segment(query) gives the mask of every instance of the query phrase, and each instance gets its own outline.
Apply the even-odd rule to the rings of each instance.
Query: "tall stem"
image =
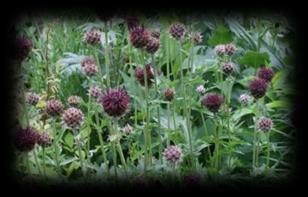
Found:
[[[36,147],[34,147],[33,152],[34,159],[38,170],[41,177],[42,176],[43,176],[40,166],[39,162],[38,161],[36,150]]]
[[[127,176],[127,167],[126,163],[122,149],[120,142],[119,138],[118,140],[117,138],[117,147],[121,162],[124,168],[126,176]],[[118,130],[118,120],[116,119],[114,119],[114,127],[115,135],[119,136],[117,135],[119,135]]]
[[[169,134],[170,130],[170,102],[168,102],[167,105],[167,117],[168,115],[167,122],[168,129],[167,134],[167,146],[171,145],[170,144]]]
[[[73,131],[75,138],[75,142],[77,146],[78,150],[78,153],[80,161],[82,172],[84,177],[86,174],[86,170],[84,164],[84,159],[82,155],[81,146],[81,140],[82,139],[78,138],[78,130],[74,129]]]
[[[267,158],[266,165],[268,170],[270,168],[269,164],[270,166],[270,151],[271,147],[270,138],[270,132],[268,132],[267,135]]]
[[[252,169],[254,172],[256,165],[256,136],[257,138],[256,134],[257,136],[257,132],[255,129],[254,133],[253,142],[253,152],[252,165]]]
[[[57,135],[56,120],[54,119],[52,120],[53,126],[53,135],[54,141],[53,143],[55,155],[55,159],[57,172],[59,175],[61,174],[59,161],[59,157],[58,153],[59,154],[58,150],[57,143],[58,140]]]
[[[46,159],[45,152],[45,148],[43,145],[42,149],[43,159],[43,173],[46,178],[46,165],[45,161]]]
[[[110,88],[110,74],[109,65],[110,63],[108,55],[109,46],[108,45],[108,30],[107,25],[108,27],[108,23],[106,20],[105,25],[105,60],[106,70],[107,86],[108,87]]]
[[[201,116],[203,125],[205,132],[206,137],[209,137],[209,135],[205,121],[205,119],[203,113],[201,113]],[[208,146],[207,148],[210,159],[212,156],[211,157],[210,147]]]

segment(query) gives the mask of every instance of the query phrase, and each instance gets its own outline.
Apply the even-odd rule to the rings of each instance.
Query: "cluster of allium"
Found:
[[[198,87],[197,85],[196,92],[199,93],[201,95],[203,95],[204,94],[206,90],[203,85],[199,85]]]
[[[258,72],[258,76],[260,79],[264,79],[266,82],[270,82],[274,76],[274,72],[273,72],[272,68],[267,68],[263,65],[261,65],[261,67]]]
[[[273,126],[273,123],[271,119],[269,118],[264,117],[260,118],[257,122],[257,128],[258,130],[263,132],[267,132],[271,130]]]
[[[222,71],[225,73],[223,74],[229,75],[234,71],[235,67],[235,65],[231,62],[227,62],[229,63],[224,63],[222,66]]]
[[[172,101],[174,98],[175,94],[175,90],[170,88],[167,88],[164,93],[164,99],[167,101]]]
[[[45,109],[47,114],[51,116],[57,116],[61,114],[64,108],[64,107],[61,101],[54,99],[47,101],[46,107]]]
[[[132,127],[128,124],[126,124],[126,126],[122,128],[122,130],[126,135],[127,133],[127,135],[132,133],[133,131],[133,127]]]
[[[75,95],[68,97],[67,102],[68,100],[69,105],[75,107],[79,105],[81,101],[81,98],[78,96]]]
[[[92,76],[96,74],[98,72],[96,63],[95,63],[94,59],[87,57],[88,58],[84,58],[81,63],[81,65],[82,69],[87,76]]]
[[[196,45],[201,43],[202,41],[202,36],[200,32],[194,32],[189,35],[190,39],[192,39],[192,40]]]
[[[78,129],[82,126],[84,117],[84,115],[80,109],[73,107],[71,107],[69,108],[63,112],[62,118],[66,126],[71,129]]]
[[[212,93],[208,94],[202,99],[201,104],[207,108],[212,112],[214,113],[218,112],[219,109],[223,102],[223,96],[215,93]]]
[[[185,28],[184,24],[180,23],[181,22],[178,22],[171,24],[169,28],[169,32],[172,37],[177,40],[180,40],[184,38],[186,32],[186,28]]]
[[[220,44],[215,47],[215,51],[218,56],[228,55],[230,56],[234,54],[236,50],[236,46],[234,44],[230,43],[228,44]]]
[[[52,141],[47,132],[40,133],[35,129],[31,127],[28,127],[24,128],[19,128],[15,134],[15,144],[16,148],[20,151],[26,152],[31,151],[34,147],[36,143],[44,147],[49,146],[51,145]]]
[[[101,32],[97,30],[93,30],[89,31],[85,33],[83,38],[84,42],[89,43],[87,44],[95,45],[99,43],[101,38]]]
[[[96,99],[97,99],[102,95],[102,91],[101,90],[98,86],[94,85],[95,86],[91,86],[88,91],[88,94],[92,97]]]
[[[252,80],[249,85],[249,89],[252,96],[256,99],[263,98],[261,97],[265,96],[267,89],[267,82],[263,79],[257,78],[253,80]]]
[[[241,94],[239,98],[239,102],[243,105],[247,105],[251,102],[252,98],[247,94]]]
[[[105,112],[111,117],[117,118],[115,117],[120,117],[126,113],[128,109],[130,99],[127,93],[124,89],[118,88],[114,88],[116,89],[111,89],[106,91],[100,99],[100,103],[101,103],[103,107]]]
[[[153,82],[154,78],[154,70],[151,64],[148,64],[144,67],[146,67],[146,72],[147,82],[148,86],[151,86]],[[145,82],[144,69],[143,69],[139,67],[137,68],[136,68],[135,72],[135,76],[136,78],[143,87],[145,84]]]
[[[26,102],[31,105],[35,106],[38,102],[40,97],[39,96],[38,94],[32,92],[28,92],[27,94],[26,92]]]
[[[16,40],[16,49],[17,54],[16,54],[18,59],[21,61],[25,60],[28,56],[31,50],[32,46],[32,42],[29,38],[25,37],[18,37]]]
[[[176,163],[180,162],[182,154],[182,152],[181,148],[175,145],[172,145],[168,147],[164,150],[163,154],[166,160],[171,163]]]

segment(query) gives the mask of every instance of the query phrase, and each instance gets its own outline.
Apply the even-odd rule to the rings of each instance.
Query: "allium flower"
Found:
[[[158,28],[151,31],[151,36],[157,39],[161,38],[160,37],[160,29]]]
[[[267,89],[267,84],[265,80],[257,78],[257,79],[252,80],[249,85],[249,89],[251,93],[252,96],[257,99],[261,98],[261,97],[265,96]]]
[[[273,126],[273,123],[271,119],[269,118],[264,117],[260,118],[257,122],[257,126],[258,130],[263,132],[267,132],[271,130]]]
[[[87,76],[91,76],[95,75],[98,71],[97,68],[97,64],[96,66],[95,61],[91,58],[86,58],[81,62],[81,66],[84,72]]]
[[[145,49],[148,53],[153,54],[159,49],[160,44],[159,39],[152,37],[151,36],[148,40],[147,45],[146,43]]]
[[[272,69],[273,68],[267,68],[264,66],[263,66],[259,69],[258,73],[258,77],[265,80],[266,82],[270,82],[272,79],[274,75],[274,73]]]
[[[52,144],[52,140],[47,132],[42,132],[44,133],[39,133],[38,136],[37,142],[40,146],[45,147],[50,146]]]
[[[234,70],[235,67],[233,63],[229,62],[228,63],[224,63],[222,66],[222,70],[226,75],[230,75]]]
[[[127,24],[129,32],[130,31],[131,31],[135,28],[139,26],[139,19],[137,17],[133,16],[128,16],[126,19]]]
[[[126,134],[131,134],[133,131],[133,127],[132,127],[128,124],[126,124],[126,126],[122,128],[122,131]]]
[[[174,98],[175,94],[175,90],[170,88],[167,88],[164,93],[165,99],[167,101],[172,101]]]
[[[101,32],[97,30],[92,30],[87,32],[86,32],[83,39],[84,41],[85,42],[92,45],[95,45],[99,43],[101,38]]]
[[[32,42],[29,38],[22,36],[24,37],[18,37],[16,40],[17,56],[21,62],[22,61],[25,60],[28,56],[31,50],[32,46]]]
[[[131,30],[129,35],[130,41],[135,48],[144,48],[147,44],[150,37],[150,32],[143,27],[142,26],[138,26]]]
[[[81,101],[81,98],[78,96],[74,95],[69,97],[68,98],[67,100],[70,106],[74,106],[75,107],[79,105]]]
[[[230,43],[228,44],[226,44],[225,47],[225,53],[230,56],[234,54],[236,50],[236,46],[234,44]]]
[[[46,108],[46,113],[51,116],[57,116],[61,114],[63,110],[64,107],[61,101],[54,99],[47,101],[46,107],[45,110]]]
[[[200,94],[201,94],[201,95],[205,93],[206,90],[205,89],[203,85],[199,85],[198,87],[197,85],[196,92]]]
[[[153,68],[151,64],[148,64],[144,67],[146,67],[147,81],[148,86],[151,86],[153,82],[154,78],[154,72]],[[136,68],[135,72],[135,76],[136,78],[143,87],[145,84],[144,69],[140,68]]]
[[[74,107],[71,107],[64,111],[64,112],[62,116],[64,122],[67,127],[73,129],[78,129],[82,126],[83,122],[84,116],[83,112],[79,109]]]
[[[25,152],[31,151],[34,147],[37,141],[38,137],[38,133],[35,129],[31,127],[26,127],[28,128],[20,128],[15,134],[15,144],[16,148],[20,151]]]
[[[26,95],[26,102],[31,105],[35,106],[38,102],[40,97],[39,96],[38,94],[32,92],[28,92]]]
[[[224,44],[220,44],[216,46],[214,50],[215,50],[216,54],[219,56],[223,56],[225,53],[225,45]]]
[[[98,86],[94,85],[95,86],[91,86],[89,89],[89,91],[88,91],[90,96],[96,99],[97,99],[102,95],[102,91],[101,90]]]
[[[196,45],[201,43],[202,41],[202,36],[200,32],[193,32],[195,33],[191,33],[190,36],[194,43],[195,45],[196,43]]]
[[[124,113],[128,110],[129,104],[130,99],[126,91],[120,88],[114,88],[116,89],[111,89],[106,91],[102,97],[101,96],[100,101],[103,107],[105,112],[110,116],[115,118],[124,115]]]
[[[248,102],[250,102],[252,98],[247,94],[241,94],[239,98],[239,100],[242,105],[246,105],[250,103]]]
[[[216,111],[217,113],[220,107],[223,102],[223,96],[215,93],[211,93],[209,94],[208,94],[203,98],[201,102],[203,106],[204,106],[210,110],[210,111],[215,113]]]
[[[177,22],[175,23],[174,23],[170,26],[169,31],[170,35],[175,39],[178,40],[180,40],[184,38],[185,32],[186,31],[185,26],[181,23]]]
[[[163,154],[166,160],[171,163],[176,163],[180,162],[182,154],[182,152],[181,148],[175,145],[172,145],[168,147],[164,150]]]

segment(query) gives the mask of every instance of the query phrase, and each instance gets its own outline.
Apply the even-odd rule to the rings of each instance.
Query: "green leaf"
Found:
[[[212,37],[209,38],[208,43],[211,46],[215,46],[219,44],[224,44],[232,42],[232,35],[230,31],[230,30],[225,27],[221,25],[220,25],[212,36]]]
[[[73,148],[74,142],[74,137],[72,133],[71,132],[67,132],[65,136],[64,135],[64,140],[65,144],[71,148]]]
[[[261,65],[262,64],[266,64],[266,62],[269,62],[269,56],[266,52],[262,53],[251,51],[247,51],[244,56],[239,60],[240,64],[242,64],[250,66],[257,67]]]
[[[271,108],[286,108],[290,107],[290,102],[286,100],[278,100],[274,101],[270,103],[266,104],[266,107]]]

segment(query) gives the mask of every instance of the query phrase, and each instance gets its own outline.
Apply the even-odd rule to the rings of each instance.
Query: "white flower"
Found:
[[[204,94],[205,93],[205,89],[203,85],[199,85],[196,89],[196,91],[200,94]]]

